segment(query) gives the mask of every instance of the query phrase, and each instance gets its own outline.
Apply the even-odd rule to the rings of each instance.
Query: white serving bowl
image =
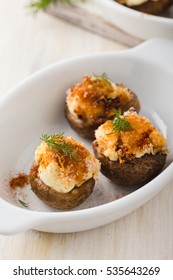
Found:
[[[1,133],[0,142],[1,153],[0,162],[0,234],[12,234],[31,229],[49,232],[73,232],[86,230],[101,226],[116,220],[130,213],[145,203],[165,187],[173,178],[172,150],[173,144],[173,127],[172,123],[173,115],[172,105],[173,101],[172,89],[173,85],[173,41],[157,39],[147,41],[137,47],[127,50],[101,53],[74,58],[56,63],[34,74],[15,87],[0,100],[0,129]],[[70,86],[79,81],[86,74],[100,74],[104,72],[116,83],[123,83],[136,92],[140,100],[142,107],[141,114],[149,118],[162,132],[167,139],[170,152],[164,170],[153,180],[141,188],[126,195],[115,201],[115,195],[125,191],[112,183],[101,174],[91,197],[79,207],[70,211],[59,211],[47,206],[34,195],[29,186],[18,190],[15,196],[9,187],[9,177],[21,172],[29,173],[29,169],[33,161],[35,148],[40,142],[40,136],[44,133],[52,133],[64,131],[66,135],[70,135],[82,142],[91,150],[91,143],[81,138],[71,129],[64,116],[65,92]],[[19,198],[29,204],[28,208],[22,207],[19,203]]]
[[[169,10],[169,17],[151,15],[137,11],[136,11],[131,8],[126,7],[118,3],[113,0],[93,0],[103,12],[108,21],[110,21],[116,25],[124,31],[136,37],[143,39],[149,39],[155,37],[159,37],[173,39],[173,6]]]

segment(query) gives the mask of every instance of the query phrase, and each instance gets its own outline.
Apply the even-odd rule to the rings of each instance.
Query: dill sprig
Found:
[[[54,4],[59,2],[60,3],[67,4],[71,4],[72,2],[72,0],[38,0],[36,1],[30,1],[32,2],[28,4],[27,7],[30,8],[31,8],[31,9],[34,13],[38,13],[38,12],[46,9],[50,6],[48,5]]]
[[[27,207],[28,207],[28,204],[25,202],[19,199],[18,201],[19,201],[22,206]]]
[[[76,158],[76,154],[75,147],[69,144],[64,141],[61,140],[63,140],[62,137],[64,133],[62,133],[64,132],[53,135],[48,135],[46,134],[42,135],[40,139],[46,143],[50,149],[54,151],[59,155],[61,151],[65,156],[69,156],[71,159],[72,157]]]
[[[94,72],[93,75],[99,82],[102,78],[104,81],[107,81],[105,82],[109,85],[110,89],[112,89],[112,85],[108,76],[104,71],[101,75],[96,75]]]
[[[114,127],[111,133],[108,134],[112,134],[118,131],[127,131],[132,129],[130,128],[132,128],[130,123],[127,119],[126,120],[127,116],[123,116],[122,113],[121,109],[117,109],[116,111],[114,108],[114,120],[113,118],[112,123]]]

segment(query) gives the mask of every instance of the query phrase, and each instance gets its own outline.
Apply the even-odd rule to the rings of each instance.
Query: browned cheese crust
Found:
[[[94,133],[97,128],[107,120],[113,119],[114,115],[114,109],[119,109],[120,107],[122,112],[126,111],[133,106],[138,113],[140,109],[140,103],[135,93],[122,84],[116,85],[117,89],[116,90],[103,80],[98,81],[97,79],[93,81],[91,77],[87,76],[83,78],[82,82],[73,86],[68,94],[67,100],[66,104],[65,115],[69,123],[74,130],[78,132],[80,136],[92,139],[96,139]],[[78,105],[75,109],[75,114],[72,114],[70,108],[72,100],[78,100]],[[117,96],[113,96],[113,91],[117,92]]]
[[[95,180],[92,178],[87,181],[80,186],[81,187],[76,187],[71,190],[70,192],[66,193],[57,192],[57,191],[51,188],[45,184],[43,182],[39,177],[38,174],[38,165],[34,162],[30,170],[30,181],[31,187],[33,191],[43,202],[52,207],[59,209],[68,210],[66,209],[71,209],[79,205],[87,199],[93,191],[95,183]]]
[[[163,12],[167,9],[173,4],[173,0],[164,0],[154,1],[150,0],[142,4],[137,6],[129,7],[142,12],[155,15],[159,14]],[[120,2],[122,1],[118,1],[116,2]]]
[[[95,130],[102,124],[106,121],[108,120],[112,120],[113,116],[107,117],[109,116],[100,116],[96,118],[88,118],[90,119],[83,118],[83,120],[80,116],[77,118],[72,115],[69,110],[67,105],[66,103],[65,114],[65,115],[71,127],[82,137],[91,139],[95,139]],[[109,108],[116,109],[117,109],[121,108],[122,112],[126,111],[131,107],[137,108],[137,112],[138,110],[139,112],[140,108],[139,102],[135,93],[131,92],[131,100],[123,104],[120,104],[120,101],[117,99],[111,100],[106,103],[109,104]],[[104,102],[106,102],[105,99]],[[106,113],[106,108],[105,111]]]
[[[166,155],[161,153],[158,153],[154,155],[148,154],[146,154],[140,158],[135,158],[127,161],[121,164],[117,161],[113,161],[103,155],[99,155],[97,150],[98,146],[97,141],[94,141],[92,146],[94,151],[95,157],[99,159],[101,163],[101,172],[107,177],[115,183],[127,187],[132,187],[136,186],[139,187],[149,182],[150,181],[160,173],[165,163],[166,159]]]

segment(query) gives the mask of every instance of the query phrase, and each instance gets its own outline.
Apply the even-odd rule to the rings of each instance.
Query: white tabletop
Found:
[[[30,230],[30,231],[11,236],[6,236],[0,235],[0,260],[15,259],[107,259],[173,259],[173,189],[173,181],[159,194],[153,199],[142,207],[129,215],[117,221],[103,227],[88,231],[76,233],[62,234],[43,233]],[[0,0],[0,75],[1,79],[0,86],[0,96],[5,95],[8,90],[32,73],[46,66],[59,60],[81,54],[94,53],[102,51],[126,49],[127,47],[94,34],[54,18],[42,12],[34,18],[25,7],[28,1]]]

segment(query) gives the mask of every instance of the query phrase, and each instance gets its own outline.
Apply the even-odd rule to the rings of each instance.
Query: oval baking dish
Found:
[[[122,217],[133,211],[145,203],[163,189],[173,177],[172,153],[173,137],[173,127],[171,123],[173,118],[171,89],[173,88],[173,57],[172,53],[173,41],[158,39],[152,39],[132,49],[114,52],[106,52],[74,58],[58,62],[34,74],[15,87],[0,100],[0,128],[1,132],[0,143],[1,152],[0,163],[0,234],[13,234],[31,229],[49,232],[75,232],[90,229],[104,225]],[[136,92],[141,103],[141,113],[152,121],[162,133],[167,140],[169,152],[163,171],[155,178],[144,186],[136,190],[125,190],[109,181],[106,177],[100,174],[92,195],[82,204],[72,210],[56,210],[46,205],[35,196],[29,185],[17,191],[17,194],[9,188],[9,178],[21,172],[28,173],[33,160],[34,152],[40,141],[41,134],[45,133],[49,134],[63,131],[65,135],[70,135],[82,143],[92,152],[91,142],[80,137],[69,125],[64,115],[66,91],[70,86],[79,81],[86,74],[91,75],[95,73],[100,74],[105,72],[114,82],[123,83]],[[26,202],[28,207],[20,205],[19,200]]]

